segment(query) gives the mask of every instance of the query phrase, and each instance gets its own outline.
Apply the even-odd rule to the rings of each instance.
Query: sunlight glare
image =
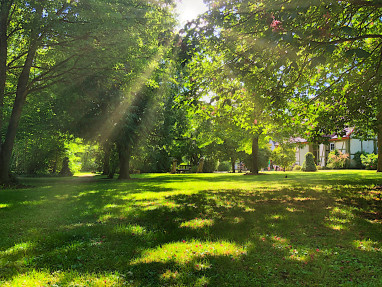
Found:
[[[207,7],[203,2],[203,0],[178,0],[176,11],[178,15],[178,19],[181,26],[185,25],[187,22],[197,18],[198,15],[202,14],[207,11]]]

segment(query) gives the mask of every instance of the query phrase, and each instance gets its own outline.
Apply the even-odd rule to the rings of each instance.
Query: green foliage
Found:
[[[279,145],[279,146],[275,148],[272,152],[271,157],[273,164],[280,166],[286,169],[288,167],[294,164],[296,160],[296,152],[294,147],[290,147],[286,145]]]
[[[293,167],[293,171],[299,171],[303,168],[299,165],[296,165]]]
[[[269,147],[261,147],[263,148],[259,148],[259,160],[258,162],[259,168],[264,168],[264,169],[268,167],[268,165],[271,155],[271,151]],[[252,155],[246,154],[245,153],[243,160],[244,163],[247,168],[247,169],[251,170],[252,164]]]
[[[219,162],[219,164],[217,170],[220,171],[230,171],[231,169],[231,163],[228,161],[222,161],[224,162]]]
[[[349,164],[349,155],[347,154],[341,153],[343,152],[336,150],[334,150],[330,152],[328,156],[327,167],[331,169],[341,169],[348,168]]]
[[[313,172],[317,170],[314,160],[314,157],[312,153],[311,152],[307,152],[305,156],[305,159],[302,166],[302,170],[306,172]]]
[[[212,173],[217,170],[219,163],[220,162],[216,159],[212,158],[205,158],[204,160],[203,169],[203,173]]]
[[[361,155],[362,155],[366,156],[368,153],[364,151],[359,151],[355,153],[354,156],[353,160],[354,164],[354,168],[359,169],[363,169],[366,167],[362,164]]]
[[[366,169],[371,170],[376,170],[377,168],[378,159],[378,155],[371,153],[373,154],[362,155],[360,156],[362,163],[362,165],[364,165]]]

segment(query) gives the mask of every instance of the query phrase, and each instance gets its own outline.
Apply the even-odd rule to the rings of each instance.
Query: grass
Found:
[[[0,190],[0,286],[382,286],[382,210],[381,191],[372,187],[382,184],[382,175],[371,171],[321,171],[316,173],[289,172],[271,173],[261,176],[244,176],[240,174],[189,174],[173,175],[163,174],[137,175],[133,181],[123,182],[106,180],[99,177],[92,178],[82,177],[60,179],[54,178],[31,178],[22,180],[24,184],[36,186],[30,189]]]

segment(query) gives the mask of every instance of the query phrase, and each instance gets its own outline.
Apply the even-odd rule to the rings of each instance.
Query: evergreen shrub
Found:
[[[302,170],[308,172],[312,172],[317,170],[316,167],[314,160],[314,157],[312,153],[310,152],[309,152],[305,155],[305,159],[302,166]]]
[[[228,161],[222,161],[224,162],[219,162],[218,169],[216,170],[221,171],[230,171],[231,169],[231,163]]]
[[[365,169],[365,166],[362,164],[361,155],[367,156],[368,154],[367,152],[363,151],[359,151],[355,153],[354,156],[353,160],[354,166],[353,168],[360,169]]]
[[[217,170],[218,165],[218,161],[212,158],[206,158],[204,161],[203,169],[203,173],[212,173]]]

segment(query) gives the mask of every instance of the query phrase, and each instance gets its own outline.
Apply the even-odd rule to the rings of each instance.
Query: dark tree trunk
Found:
[[[105,175],[109,175],[111,173],[110,164],[111,145],[107,143],[105,143],[103,149],[104,153],[103,160],[103,167],[102,174]]]
[[[9,171],[12,153],[16,136],[17,131],[19,124],[23,107],[25,103],[28,92],[28,84],[30,75],[30,71],[33,63],[38,46],[38,27],[36,24],[36,29],[31,30],[31,42],[29,47],[28,52],[22,71],[18,79],[16,94],[10,119],[6,135],[4,142],[1,146],[0,155],[0,183],[5,184],[10,182]],[[42,16],[42,6],[36,13],[36,19]]]
[[[380,110],[377,115],[378,124],[377,129],[377,141],[378,157],[377,172],[382,172],[382,110]]]
[[[235,165],[236,159],[232,157],[231,158],[231,163],[232,169],[232,173],[235,173]]]
[[[129,172],[130,164],[131,152],[130,147],[121,146],[123,147],[119,147],[119,157],[120,167],[120,171],[118,179],[122,180],[129,179],[130,179],[130,170]]]
[[[251,173],[256,174],[258,174],[258,162],[259,146],[258,142],[259,140],[259,136],[257,135],[253,137],[252,142],[252,160]]]
[[[4,113],[3,111],[4,107],[5,87],[6,83],[7,63],[7,48],[8,42],[7,36],[8,20],[9,14],[10,4],[6,4],[7,0],[2,0],[0,3],[0,61],[0,131],[2,131],[3,123],[3,117]],[[0,149],[1,151],[2,138],[3,136],[0,132]]]
[[[7,1],[3,0],[0,3],[0,38],[0,183],[9,183],[9,176],[8,174],[9,164],[5,166],[6,162],[2,160],[3,148],[3,142],[2,144],[3,135],[1,132],[3,129],[4,104],[5,90],[6,81],[7,63],[7,33],[9,10],[10,5],[6,4]]]

